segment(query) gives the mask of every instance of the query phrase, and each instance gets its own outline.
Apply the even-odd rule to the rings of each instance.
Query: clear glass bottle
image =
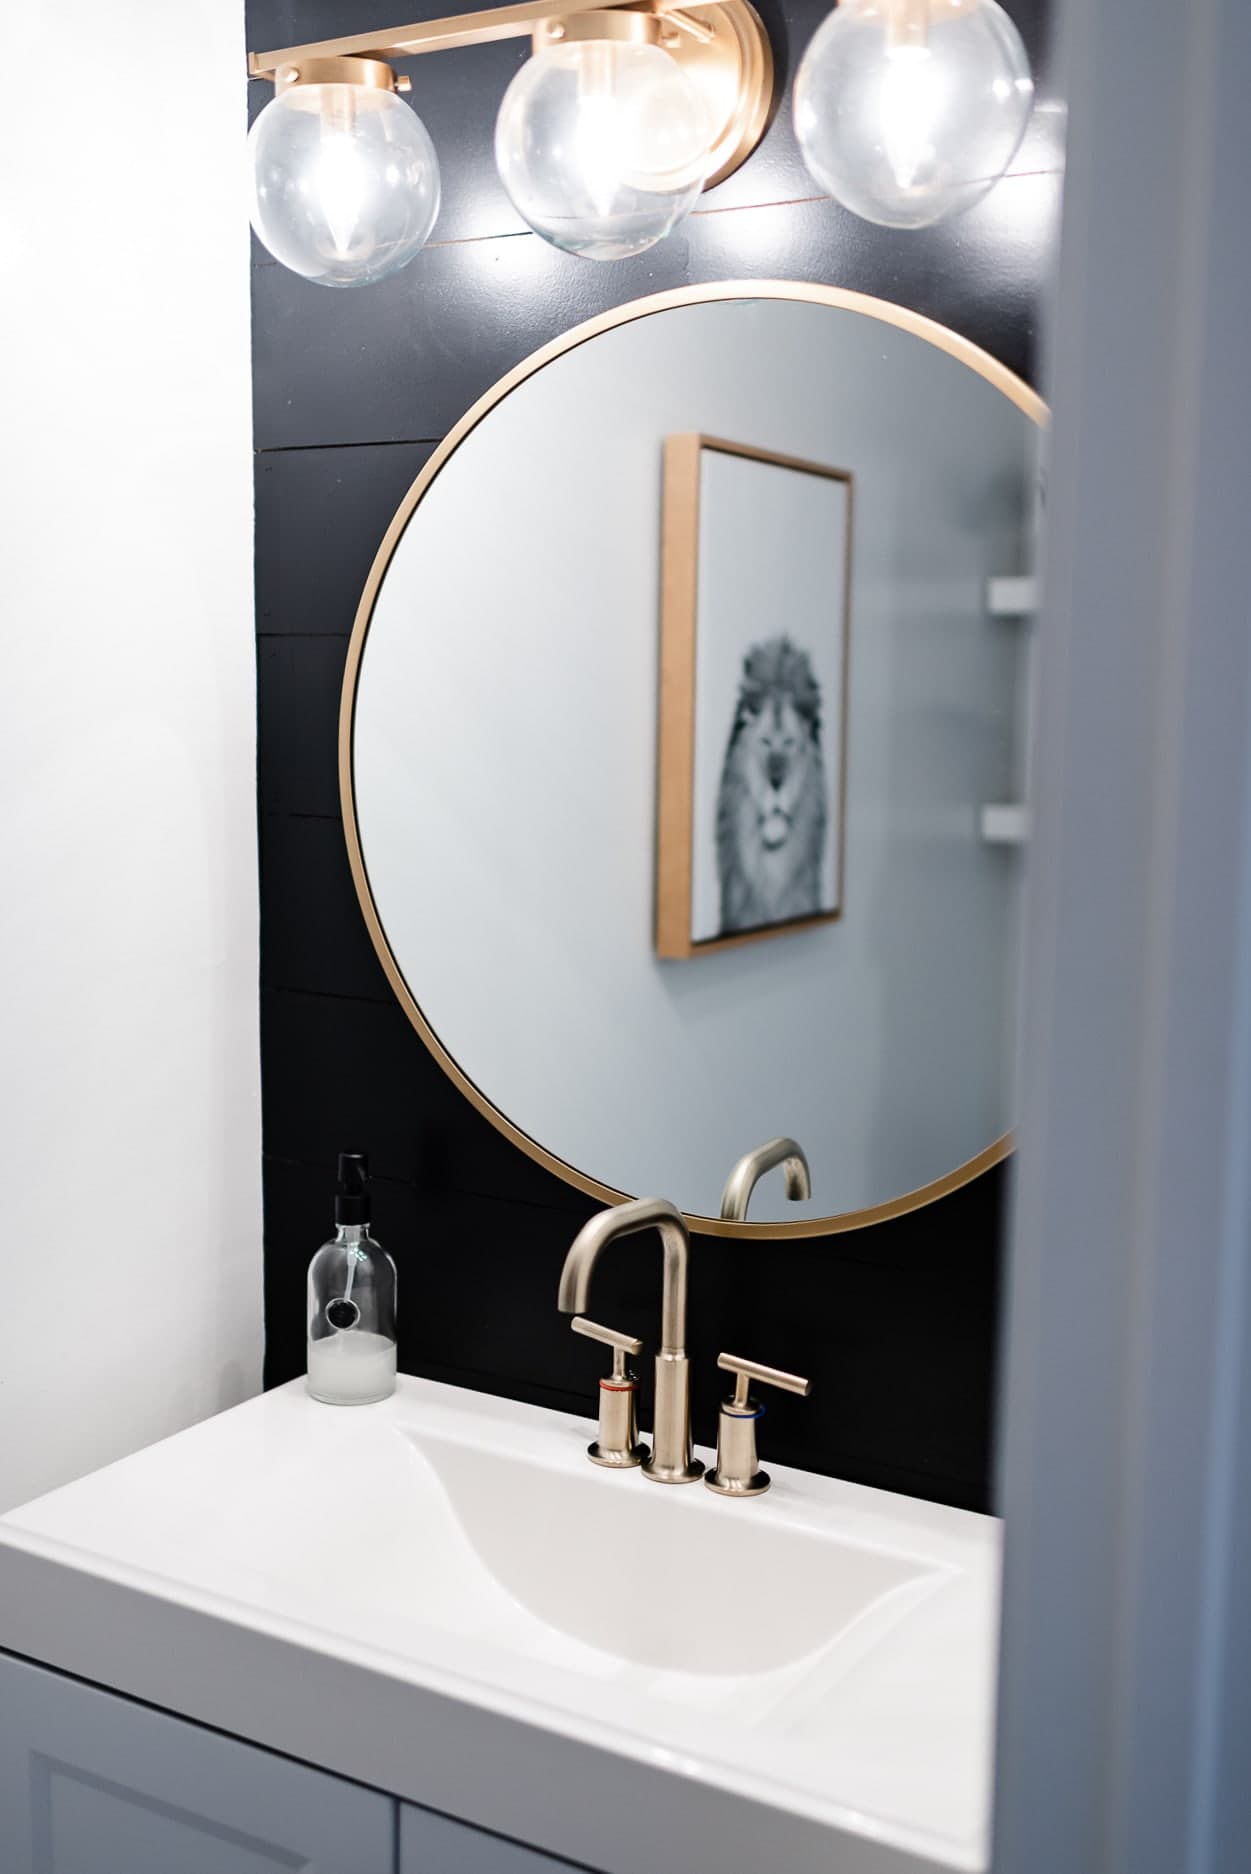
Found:
[[[308,1270],[307,1391],[320,1402],[339,1405],[367,1404],[387,1398],[395,1389],[397,1365],[396,1336],[397,1276],[393,1259],[369,1234],[368,1161],[364,1154],[339,1154],[335,1210],[335,1235],[316,1252]]]

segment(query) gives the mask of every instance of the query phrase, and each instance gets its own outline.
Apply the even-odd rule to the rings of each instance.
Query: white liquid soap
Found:
[[[394,1261],[369,1233],[368,1161],[361,1153],[339,1154],[335,1209],[335,1235],[318,1250],[309,1267],[307,1299],[307,1392],[326,1405],[359,1405],[383,1400],[395,1390],[397,1367],[396,1325],[397,1281]]]
[[[396,1344],[383,1335],[355,1328],[310,1341],[308,1347],[307,1391],[315,1398],[331,1404],[371,1403],[384,1399],[394,1391],[397,1369]]]

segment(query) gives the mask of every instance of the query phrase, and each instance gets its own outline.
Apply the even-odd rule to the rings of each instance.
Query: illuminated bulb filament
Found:
[[[369,177],[353,140],[349,135],[333,134],[322,139],[313,177],[313,188],[323,210],[336,254],[344,258],[351,252],[369,197]]]
[[[910,190],[928,178],[936,159],[935,138],[943,101],[943,82],[927,45],[900,45],[889,48],[884,64],[880,104],[883,146],[898,187]]]
[[[588,45],[578,71],[575,128],[576,160],[595,211],[606,218],[612,214],[624,174],[630,168],[630,128],[622,101],[616,94],[613,79],[613,63],[608,46]]]

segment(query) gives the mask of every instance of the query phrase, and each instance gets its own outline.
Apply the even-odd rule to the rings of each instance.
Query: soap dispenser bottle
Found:
[[[394,1391],[397,1371],[396,1344],[397,1273],[391,1257],[369,1234],[368,1157],[357,1153],[339,1154],[335,1209],[335,1235],[318,1250],[308,1269],[307,1391],[320,1402],[338,1405],[367,1404],[385,1399]]]

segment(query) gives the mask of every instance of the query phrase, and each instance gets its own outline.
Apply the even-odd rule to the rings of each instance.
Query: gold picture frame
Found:
[[[656,952],[661,959],[685,961],[782,935],[807,931],[835,922],[842,916],[844,892],[851,576],[855,479],[850,471],[755,446],[700,434],[683,434],[665,439],[663,486],[660,679],[657,799]],[[837,762],[834,778],[835,882],[832,907],[812,913],[760,924],[742,931],[700,938],[693,934],[692,900],[695,859],[694,818],[702,464],[705,453],[728,455],[840,483],[846,490],[838,641],[839,685]]]
[[[740,280],[686,286],[633,300],[579,324],[522,360],[478,399],[439,444],[410,487],[387,528],[363,588],[349,642],[339,710],[338,761],[342,818],[350,869],[366,927],[388,981],[409,1022],[444,1073],[481,1116],[527,1157],[578,1191],[605,1204],[621,1203],[635,1195],[610,1186],[551,1151],[499,1108],[458,1062],[426,1017],[395,956],[373,896],[363,851],[355,801],[353,730],[358,679],[377,598],[394,553],[419,504],[458,449],[495,408],[539,371],[583,344],[619,326],[681,307],[735,300],[782,300],[813,304],[854,313],[907,332],[947,354],[989,382],[1041,428],[1048,422],[1047,404],[1028,384],[973,342],[908,308],[845,288],[784,280]],[[1012,1133],[1004,1133],[981,1151],[938,1178],[877,1205],[791,1222],[734,1221],[685,1212],[692,1233],[744,1241],[818,1238],[870,1226],[927,1206],[966,1185],[1007,1157],[1013,1149]]]

